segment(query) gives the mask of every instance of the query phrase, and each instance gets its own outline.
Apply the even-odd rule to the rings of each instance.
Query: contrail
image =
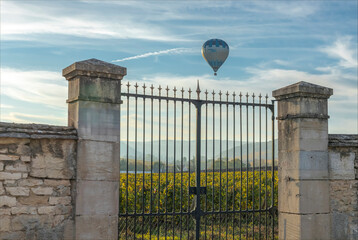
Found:
[[[178,54],[194,52],[194,49],[190,48],[172,48],[174,49],[170,49],[154,52],[150,52],[143,54],[134,56],[121,59],[111,61],[114,62],[119,62],[136,59],[144,58],[152,56],[170,54]]]

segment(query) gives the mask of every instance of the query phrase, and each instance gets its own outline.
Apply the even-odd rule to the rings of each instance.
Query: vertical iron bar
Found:
[[[119,157],[118,161],[119,160],[118,164],[119,172],[119,191],[121,188],[121,174],[120,163],[121,157],[120,159],[121,149],[121,145],[119,144]],[[119,125],[121,130],[121,119],[122,115],[121,113],[122,109],[121,105],[123,104],[119,104]],[[118,213],[120,213],[120,208],[121,202],[119,199],[118,204]],[[121,133],[122,131],[119,132],[119,138],[121,144]],[[119,233],[119,225],[120,221],[118,221],[117,230],[118,228],[118,235]],[[122,82],[120,82],[120,86],[122,89]],[[121,193],[120,194],[121,196]],[[118,217],[119,219],[119,216]]]
[[[226,113],[226,124],[227,122],[226,129],[226,168],[226,239],[228,239],[228,200],[229,196],[228,193],[229,175],[229,136],[229,130],[228,132],[229,124],[229,109],[228,100],[229,94],[227,91],[226,96],[227,96]]]
[[[240,104],[240,212],[242,209],[242,203],[243,183],[242,179],[243,177],[242,172],[243,162],[242,145],[242,105]],[[242,213],[240,213],[239,220],[239,228],[240,230],[239,235],[239,239],[241,239],[242,221],[241,216],[242,218]],[[241,91],[239,95],[240,99],[240,103],[243,103],[242,102],[242,94]]]
[[[215,186],[214,188],[215,176],[215,104],[213,103],[213,150],[212,169],[212,212],[216,211],[215,210],[214,203],[214,199],[215,191],[214,193]],[[214,216],[212,213],[212,238],[214,238]],[[215,100],[215,94],[214,89],[212,93],[213,97],[213,101]]]
[[[127,95],[127,140],[126,158],[127,156],[126,163],[126,227],[126,239],[128,239],[128,202],[128,179],[129,171],[128,173],[129,161],[129,95]],[[127,87],[127,91],[129,94],[129,89],[130,85],[128,81]]]
[[[151,98],[151,160],[150,158],[151,164],[151,168],[150,185],[150,213],[154,212],[153,211],[153,98]],[[149,227],[150,233],[150,238],[151,240],[152,232],[152,218],[150,215],[150,229]],[[151,96],[153,96],[153,89],[154,89],[153,85],[151,85]]]
[[[195,211],[196,227],[196,239],[199,240],[200,234],[200,220],[201,216],[200,196],[201,172],[201,103],[195,104],[197,116],[196,117],[196,207]]]
[[[161,166],[161,99],[159,99],[159,135],[158,133],[159,139],[159,146],[158,157],[159,161],[158,166],[159,170],[158,171],[158,197],[157,208],[157,212],[160,213],[160,190]],[[160,236],[160,216],[158,213],[158,222],[157,229],[158,227],[157,237],[159,240]],[[161,96],[161,87],[160,85],[158,89],[159,91],[159,96]]]
[[[249,182],[249,123],[249,119],[248,115],[249,115],[248,109],[248,105],[246,105],[246,125],[247,123],[246,130],[247,130],[246,133],[247,134],[246,139],[246,166],[247,164],[246,171],[246,238],[248,238],[248,214],[249,216],[248,207],[248,200]],[[248,103],[248,99],[249,95],[247,92],[246,99],[246,103]]]
[[[266,142],[265,147],[265,169],[265,211],[265,222],[266,240],[268,237],[268,213],[267,211],[268,207],[267,203],[268,187],[268,183],[267,181],[268,177],[267,173],[268,161],[268,123],[268,113],[267,109],[268,109],[266,106],[265,111],[265,138]],[[267,104],[268,94],[267,96],[266,94],[266,99],[265,101],[267,106]]]
[[[201,193],[200,189],[201,187],[201,110],[202,104],[200,100],[200,91],[199,82],[198,80],[197,87],[197,99],[198,101],[194,105],[196,108],[196,206],[195,210],[196,226],[196,239],[199,240],[200,236],[200,232],[201,212],[202,212],[201,207],[200,197]]]
[[[220,183],[219,188],[219,212],[220,210],[219,217],[219,222],[221,223],[221,214],[222,210],[221,201],[221,196],[222,178],[222,106],[221,101],[222,93],[220,90],[219,94],[220,102],[219,108],[220,116],[220,124],[219,122],[220,130],[220,142],[219,140],[220,146],[220,157],[219,170],[220,168],[219,176],[220,180],[219,178]],[[221,224],[219,226],[219,236],[221,236]]]
[[[168,212],[168,169],[169,171],[168,164],[169,164],[168,159],[168,144],[169,130],[168,126],[169,114],[169,107],[168,92],[169,90],[168,85],[166,89],[167,95],[166,93],[167,98],[166,103],[166,185],[165,203],[165,213],[169,213]],[[167,239],[167,214],[165,216],[165,239]]]
[[[253,101],[253,117],[252,115],[253,121],[253,157],[252,162],[253,160],[252,171],[252,211],[253,209],[252,216],[252,234],[254,239],[254,235],[255,217],[255,191],[254,193],[255,185],[255,109],[254,100],[255,96],[254,94],[252,95]]]
[[[261,105],[259,107],[259,173],[260,171],[259,178],[259,216],[259,239],[261,239],[261,221],[262,216],[261,211],[262,207],[261,206],[261,189],[262,179],[261,181],[262,175],[262,162],[261,164],[262,158],[262,154],[261,147],[262,149],[261,143],[262,139],[261,134],[262,134],[261,117]],[[259,104],[261,104],[262,97],[261,93],[259,96]]]
[[[233,189],[232,208],[234,212],[235,210],[235,202],[236,184],[236,161],[235,157],[236,153],[235,147],[235,143],[236,137],[235,139],[236,129],[235,125],[236,123],[236,107],[235,109],[236,104],[235,104],[233,106],[233,166],[234,170],[233,175]],[[235,224],[234,226],[235,220],[235,214],[233,214],[232,219],[232,225],[233,229],[232,236],[234,240],[235,238]],[[235,103],[235,95],[236,97],[235,91],[233,94],[233,102]]]
[[[191,169],[190,165],[191,159],[190,160],[191,150],[191,104],[189,101],[188,105],[189,103],[189,149],[188,147],[189,152],[188,161],[189,159],[188,174],[189,183],[188,186],[189,186],[188,191],[188,203],[187,210],[188,208],[187,223],[187,227],[188,233],[187,231],[188,237],[189,240],[190,238],[190,232],[189,219],[190,213],[189,215],[190,209],[190,192],[191,176]],[[192,92],[190,88],[189,89],[189,99],[191,99],[191,92]]]
[[[134,212],[136,215],[137,211],[137,131],[138,127],[137,126],[137,115],[138,105],[137,107],[138,98],[136,94],[135,101],[135,169],[134,176],[135,174],[134,183],[134,191],[135,193],[134,198],[135,196],[134,205]],[[137,90],[138,86],[137,83],[133,86],[135,86],[135,92],[137,95]],[[136,238],[136,229],[134,229],[134,238]],[[134,221],[135,223],[136,221],[136,216],[135,214]]]
[[[207,127],[208,121],[208,102],[207,104],[208,96],[208,92],[206,89],[205,93],[206,107],[205,119],[206,117],[205,124],[205,172],[206,186],[206,190],[208,186],[208,147],[208,125]],[[206,193],[205,196],[205,212],[209,211],[208,210],[208,198],[207,200],[208,193]],[[205,240],[206,240],[207,236],[207,215],[205,215]]]
[[[275,232],[274,229],[275,216],[274,192],[274,188],[275,174],[274,169],[275,163],[274,159],[275,155],[275,141],[274,143],[275,124],[274,105],[274,101],[272,100],[272,139],[272,184],[271,188],[272,190],[271,200],[272,216],[272,239],[274,239]]]
[[[142,219],[142,240],[144,237],[144,223],[145,203],[144,195],[145,183],[145,98],[143,98],[143,168],[142,166],[143,170],[142,181],[143,181],[142,192],[142,210],[143,208],[142,214],[143,212]],[[146,87],[144,83],[143,88],[143,93],[145,96],[145,91]]]
[[[173,192],[173,211],[174,212],[172,213],[176,212],[175,207],[175,199],[176,193],[175,189],[176,181],[176,145],[176,99],[174,101],[174,128],[173,126],[174,132],[174,174],[173,181],[174,179]],[[174,235],[175,230],[175,226],[174,222],[175,218],[175,215],[173,213],[173,222],[172,220],[173,234],[173,240],[175,239],[175,233]],[[175,86],[173,90],[174,92],[174,98],[176,98],[176,87]]]
[[[183,109],[184,111],[184,104],[183,100],[184,94],[184,89],[182,88],[181,92],[182,92],[181,111],[181,181],[180,200],[180,212],[183,213],[183,175],[183,166],[184,168],[183,161],[183,139],[184,135],[183,134],[184,130],[183,126],[184,122]],[[180,239],[182,239],[182,213],[180,216]]]

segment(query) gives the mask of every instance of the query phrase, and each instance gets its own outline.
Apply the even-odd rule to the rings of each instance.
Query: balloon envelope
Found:
[[[202,49],[201,48],[203,58],[205,59],[215,72],[215,76],[218,70],[225,61],[227,59],[229,52],[229,48],[228,44],[224,41],[220,39],[210,39],[203,44]]]

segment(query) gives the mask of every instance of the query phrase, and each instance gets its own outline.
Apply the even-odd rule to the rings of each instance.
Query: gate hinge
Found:
[[[196,195],[197,193],[197,187],[189,187],[189,194],[193,195],[192,194]],[[200,187],[200,194],[206,194],[207,190],[206,192],[207,188],[205,187]]]

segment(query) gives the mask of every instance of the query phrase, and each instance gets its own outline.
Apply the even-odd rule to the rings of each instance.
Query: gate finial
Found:
[[[197,99],[200,100],[200,92],[201,92],[199,84],[199,80],[197,80],[197,90],[196,88],[197,95]]]

